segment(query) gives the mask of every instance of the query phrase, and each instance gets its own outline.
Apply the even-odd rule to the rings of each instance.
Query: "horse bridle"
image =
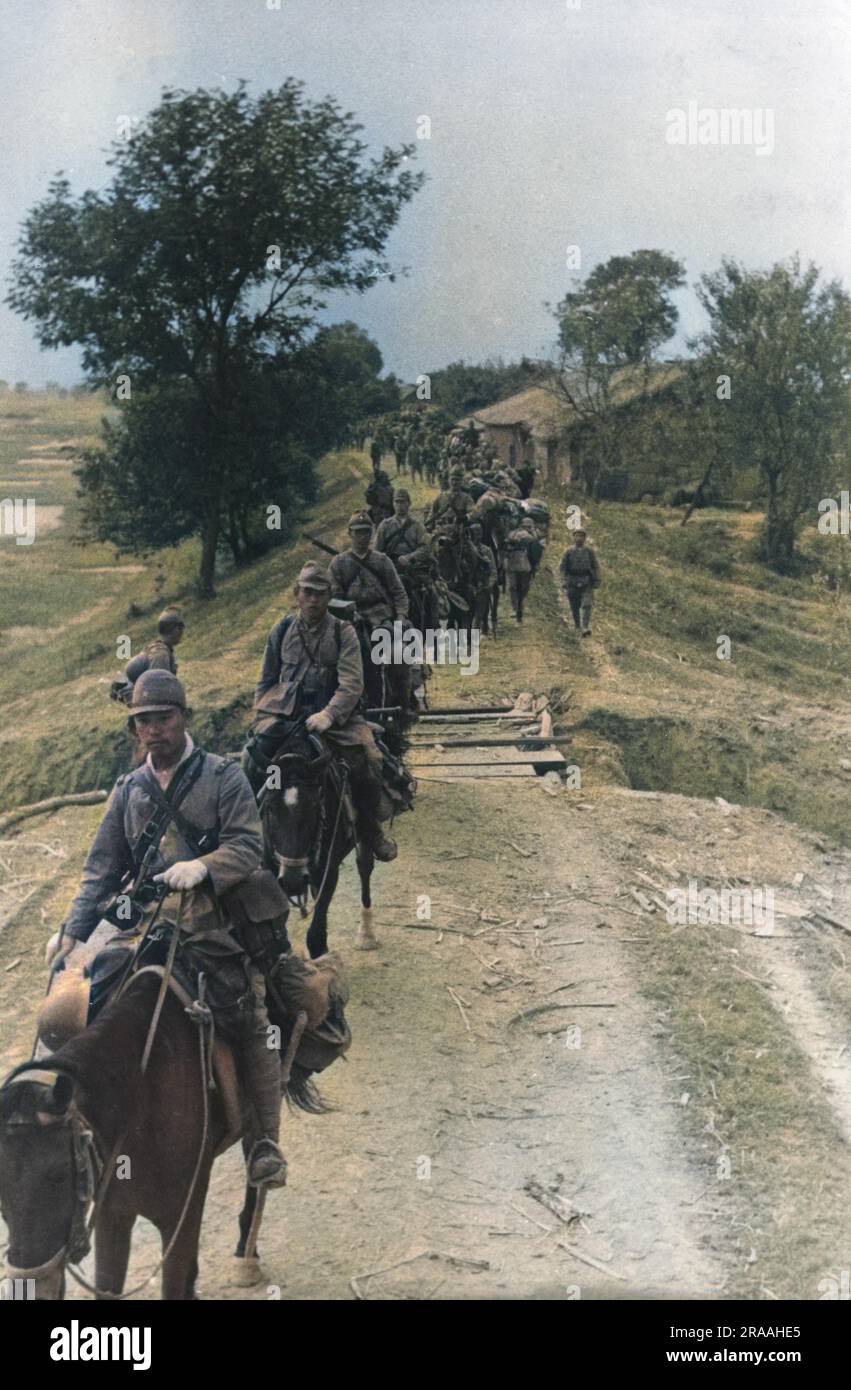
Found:
[[[73,1099],[64,1114],[44,1123],[36,1121],[26,1127],[37,1129],[57,1125],[70,1129],[74,1188],[74,1205],[66,1243],[41,1266],[26,1268],[15,1267],[6,1261],[6,1276],[15,1279],[43,1280],[51,1276],[67,1262],[78,1263],[90,1252],[91,1232],[87,1217],[89,1208],[95,1197],[103,1171],[102,1158],[98,1151],[93,1131]],[[32,1060],[16,1068],[4,1084],[3,1091],[23,1080],[51,1086],[58,1075],[70,1076],[61,1066]],[[17,1122],[23,1127],[26,1122]]]

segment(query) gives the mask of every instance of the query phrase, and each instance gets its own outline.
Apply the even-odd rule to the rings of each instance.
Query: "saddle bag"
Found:
[[[323,1071],[348,1050],[352,1039],[344,1011],[349,995],[340,958],[336,953],[330,952],[315,960],[305,961],[291,954],[278,961],[272,974],[273,993],[284,1008],[284,1017],[276,1017],[277,1001],[271,1002],[270,1017],[282,1026],[282,1036],[290,1037],[296,1016],[303,1010],[308,1014],[308,1021],[295,1055],[295,1064],[306,1073]]]

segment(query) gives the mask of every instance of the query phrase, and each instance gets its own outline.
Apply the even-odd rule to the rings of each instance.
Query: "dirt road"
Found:
[[[756,849],[792,911],[804,888],[788,888],[790,852],[826,894],[848,885],[849,861],[801,844],[801,835],[768,813],[617,789],[551,797],[533,778],[521,785],[495,782],[422,786],[417,812],[398,823],[401,857],[376,876],[380,952],[355,952],[355,877],[348,867],[332,912],[332,942],[343,950],[351,972],[353,1044],[348,1060],[328,1072],[323,1089],[337,1110],[322,1117],[294,1116],[284,1124],[291,1184],[270,1198],[261,1246],[265,1279],[249,1291],[228,1282],[243,1172],[236,1149],[217,1164],[203,1232],[200,1285],[203,1297],[266,1299],[745,1296],[819,1298],[819,1282],[847,1265],[848,1227],[841,1196],[849,1162],[842,1130],[842,1096],[825,1088],[848,1071],[837,1057],[848,1023],[829,994],[836,967],[800,957],[811,941],[803,918],[783,917],[770,938],[748,937],[742,929],[667,925],[647,879],[685,884],[691,875],[744,875]],[[830,1078],[799,1045],[810,1036],[814,1008],[828,1036],[820,1044],[833,1061]],[[134,1282],[156,1263],[153,1231],[138,1228],[131,1275]],[[739,1042],[725,1030],[742,1013]],[[757,1087],[762,1104],[755,1106],[743,1078]],[[643,886],[650,911],[632,894]]]

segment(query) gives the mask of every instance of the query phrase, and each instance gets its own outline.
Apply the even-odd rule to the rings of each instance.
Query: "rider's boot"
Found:
[[[352,795],[356,812],[356,834],[359,842],[370,847],[376,859],[382,862],[389,862],[397,857],[398,849],[395,840],[384,834],[379,815],[382,796],[381,784],[377,777],[370,769],[352,778]]]
[[[277,1049],[268,1046],[268,1036],[264,1026],[263,1032],[252,1031],[245,1043],[242,1056],[244,1086],[255,1113],[258,1136],[248,1157],[248,1180],[251,1185],[273,1187],[285,1186],[287,1176],[287,1162],[278,1145],[281,1105],[281,1065]]]

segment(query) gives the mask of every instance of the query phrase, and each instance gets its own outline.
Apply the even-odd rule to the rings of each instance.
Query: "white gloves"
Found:
[[[307,719],[305,727],[308,732],[313,732],[321,734],[327,731],[332,726],[333,720],[331,716],[324,711],[321,711],[312,715]]]
[[[170,888],[176,891],[185,891],[197,887],[208,875],[207,865],[200,859],[177,862],[155,877],[154,882],[163,882]]]
[[[45,962],[48,967],[57,967],[61,960],[69,956],[77,944],[76,938],[69,936],[62,936],[61,928],[49,938],[45,950]]]

